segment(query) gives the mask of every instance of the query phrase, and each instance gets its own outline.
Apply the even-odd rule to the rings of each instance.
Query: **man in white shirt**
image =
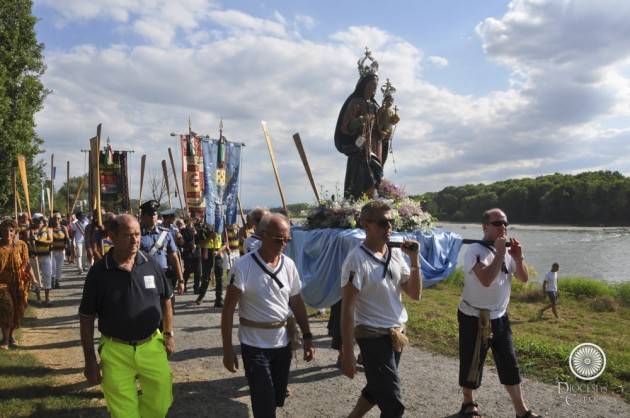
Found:
[[[545,311],[551,308],[554,315],[556,319],[560,318],[557,312],[558,284],[558,279],[559,263],[553,263],[550,271],[547,273],[543,282],[543,291],[549,297],[550,303],[542,309],[539,313],[539,317],[542,318]]]
[[[529,418],[540,417],[526,408],[522,394],[520,373],[514,350],[511,328],[507,312],[511,289],[511,279],[514,274],[522,282],[528,281],[528,270],[523,258],[521,244],[514,238],[509,239],[509,252],[507,248],[508,236],[507,232],[508,222],[505,213],[497,207],[486,211],[482,216],[483,238],[485,244],[473,244],[468,247],[464,261],[464,287],[461,302],[458,309],[460,362],[459,383],[463,390],[463,403],[459,414],[463,417],[480,417],[479,405],[474,401],[474,390],[480,388],[484,362],[489,347],[492,351],[500,381],[508,391],[518,418]]]
[[[82,212],[78,211],[76,214],[77,219],[73,222],[71,227],[72,229],[75,251],[78,272],[81,274],[83,273],[86,260],[85,239],[86,229],[89,223]]]
[[[353,348],[355,337],[362,356],[367,383],[349,417],[355,418],[364,416],[375,404],[381,409],[381,417],[402,417],[405,409],[401,398],[398,366],[403,347],[408,341],[404,333],[404,327],[408,317],[401,298],[402,290],[413,300],[420,300],[422,285],[418,256],[419,244],[415,241],[404,241],[401,249],[389,247],[388,242],[392,234],[393,222],[391,209],[384,201],[372,201],[363,206],[361,213],[361,223],[366,233],[365,241],[350,252],[343,263],[341,280],[342,292],[341,322],[342,336],[342,370],[347,377],[352,378],[356,375],[356,360]],[[403,252],[410,258],[411,268],[405,260]]]
[[[262,244],[259,250],[243,255],[231,269],[221,320],[223,347],[223,363],[226,369],[234,373],[238,367],[238,361],[232,345],[232,331],[235,308],[239,303],[239,337],[245,372],[249,384],[253,415],[257,418],[276,417],[276,408],[284,405],[288,381],[293,338],[290,334],[296,320],[303,334],[304,360],[309,361],[313,360],[314,349],[305,306],[300,294],[301,284],[298,271],[293,261],[282,253],[287,243],[291,239],[289,222],[283,214],[266,215],[260,223],[259,230]]]

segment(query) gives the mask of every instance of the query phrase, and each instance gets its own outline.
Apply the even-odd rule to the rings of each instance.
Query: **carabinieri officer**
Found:
[[[81,338],[85,360],[84,376],[92,386],[101,382],[108,409],[113,417],[165,417],[172,403],[172,377],[167,357],[175,351],[171,306],[172,290],[160,266],[147,254],[139,250],[140,240],[140,227],[136,219],[129,215],[119,215],[108,224],[114,247],[91,268],[87,276],[79,309]],[[98,349],[102,371],[102,378],[94,348],[94,320],[96,316],[101,337]],[[164,332],[159,331],[160,320],[163,320]],[[136,390],[139,381],[141,391]]]
[[[182,271],[178,255],[178,249],[173,236],[169,229],[161,227],[157,223],[157,210],[160,204],[154,200],[149,200],[140,206],[141,212],[141,229],[142,233],[140,249],[146,252],[156,260],[171,283],[174,289],[177,288],[177,293],[181,295],[184,289],[184,284]]]

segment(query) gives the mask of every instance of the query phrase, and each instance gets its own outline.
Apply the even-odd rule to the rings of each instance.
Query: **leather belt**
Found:
[[[131,341],[128,341],[105,335],[102,335],[105,337],[115,342],[128,345],[135,346],[141,345],[146,343],[153,339],[157,334],[159,332],[156,330],[155,332],[148,337],[144,339]]]

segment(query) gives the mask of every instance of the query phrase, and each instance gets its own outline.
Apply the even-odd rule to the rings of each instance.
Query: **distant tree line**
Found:
[[[449,186],[438,192],[432,192],[412,197],[423,201],[423,207],[439,219],[451,221],[479,222],[481,214],[484,210],[498,206],[507,212],[510,222],[521,223],[591,225],[630,225],[630,178],[615,171],[595,171],[574,175],[556,174],[537,177],[501,181],[490,184],[473,184],[461,186]]]

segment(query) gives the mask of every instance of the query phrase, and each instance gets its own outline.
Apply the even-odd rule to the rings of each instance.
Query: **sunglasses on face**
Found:
[[[269,236],[274,242],[275,243],[279,244],[282,243],[287,243],[291,241],[292,239],[292,237],[280,236],[269,235]]]
[[[374,223],[381,228],[385,229],[389,227],[393,227],[394,223],[394,220],[390,218],[380,218],[382,219],[374,220],[368,220],[368,222],[372,222]]]
[[[489,224],[496,227],[500,227],[503,226],[507,228],[509,225],[510,224],[506,221],[498,220],[497,221],[493,221],[488,223]]]

